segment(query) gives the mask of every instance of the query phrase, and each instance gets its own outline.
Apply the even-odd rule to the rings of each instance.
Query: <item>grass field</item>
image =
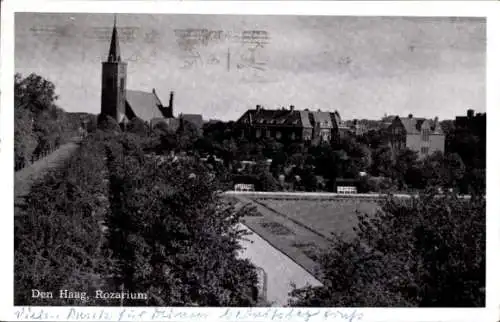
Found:
[[[357,213],[374,214],[379,207],[376,202],[356,199],[302,199],[299,200],[279,198],[256,198],[254,201],[272,210],[278,214],[287,217],[291,220],[301,224],[314,231],[328,238],[332,238],[332,233],[338,235],[343,238],[351,238],[354,233],[353,229],[357,224]]]
[[[238,208],[244,205],[254,206],[256,212],[261,216],[245,216],[242,221],[248,227],[321,281],[322,273],[318,261],[318,256],[329,248],[334,240],[332,233],[342,238],[348,239],[354,236],[353,227],[357,226],[357,213],[374,214],[379,208],[377,201],[368,199],[335,197],[318,198],[309,196],[286,197],[280,196],[246,196],[240,195],[230,196],[226,195],[224,199]]]

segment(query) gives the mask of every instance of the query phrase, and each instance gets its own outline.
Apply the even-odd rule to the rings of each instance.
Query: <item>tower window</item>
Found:
[[[122,76],[122,78],[120,78],[120,91],[123,92],[124,92],[125,88],[125,80]]]

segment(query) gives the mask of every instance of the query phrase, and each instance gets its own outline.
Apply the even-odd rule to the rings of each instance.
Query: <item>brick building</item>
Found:
[[[455,126],[456,130],[461,131],[467,131],[474,135],[476,135],[481,138],[486,138],[486,113],[479,113],[475,114],[474,110],[469,109],[466,116],[457,116],[455,120]]]
[[[396,116],[386,130],[388,135],[391,148],[396,151],[407,148],[418,153],[419,157],[422,158],[432,154],[437,151],[444,152],[445,144],[445,135],[441,127],[437,118],[433,120],[422,118],[416,118],[411,114],[407,117],[402,117]]]
[[[283,108],[279,109],[266,109],[258,104],[255,109],[251,109],[245,112],[235,123],[240,131],[241,135],[250,140],[260,139],[266,137],[275,139],[279,141],[298,142],[303,142],[317,144],[324,142],[329,142],[338,138],[339,134],[340,115],[337,111],[333,113],[318,111],[314,112],[307,110],[296,110],[293,105],[288,109]]]

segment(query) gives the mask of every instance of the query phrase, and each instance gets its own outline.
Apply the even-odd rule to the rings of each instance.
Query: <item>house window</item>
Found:
[[[423,129],[422,132],[422,139],[424,142],[428,142],[429,140],[429,129]]]
[[[268,139],[271,135],[271,131],[270,130],[266,130],[266,137],[268,137]]]
[[[295,132],[292,132],[291,135],[291,140],[295,140],[296,138]]]
[[[256,129],[256,130],[255,134],[256,138],[260,138],[261,136],[261,130],[260,129]]]
[[[282,136],[281,131],[277,131],[276,133],[276,137],[277,139],[281,139]]]
[[[427,155],[429,151],[429,147],[421,147],[421,154],[426,155]]]

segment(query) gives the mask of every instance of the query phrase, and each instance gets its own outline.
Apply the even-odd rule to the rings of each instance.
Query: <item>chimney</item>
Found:
[[[468,111],[467,109],[467,117],[470,118],[474,117],[474,111],[473,109],[469,109]]]
[[[156,94],[156,91],[154,87],[152,90],[153,95],[154,94]]]
[[[174,93],[172,90],[170,93],[169,103],[169,107],[173,110],[174,98]]]
[[[170,94],[168,110],[169,117],[172,117],[173,119],[173,115],[174,93],[175,92],[171,91]]]
[[[412,119],[410,118],[413,118],[413,114],[409,114],[408,117],[408,118]]]
[[[294,111],[294,107],[295,109],[294,105],[290,105],[290,111]]]
[[[261,105],[256,105],[256,111],[260,111],[261,109]]]

